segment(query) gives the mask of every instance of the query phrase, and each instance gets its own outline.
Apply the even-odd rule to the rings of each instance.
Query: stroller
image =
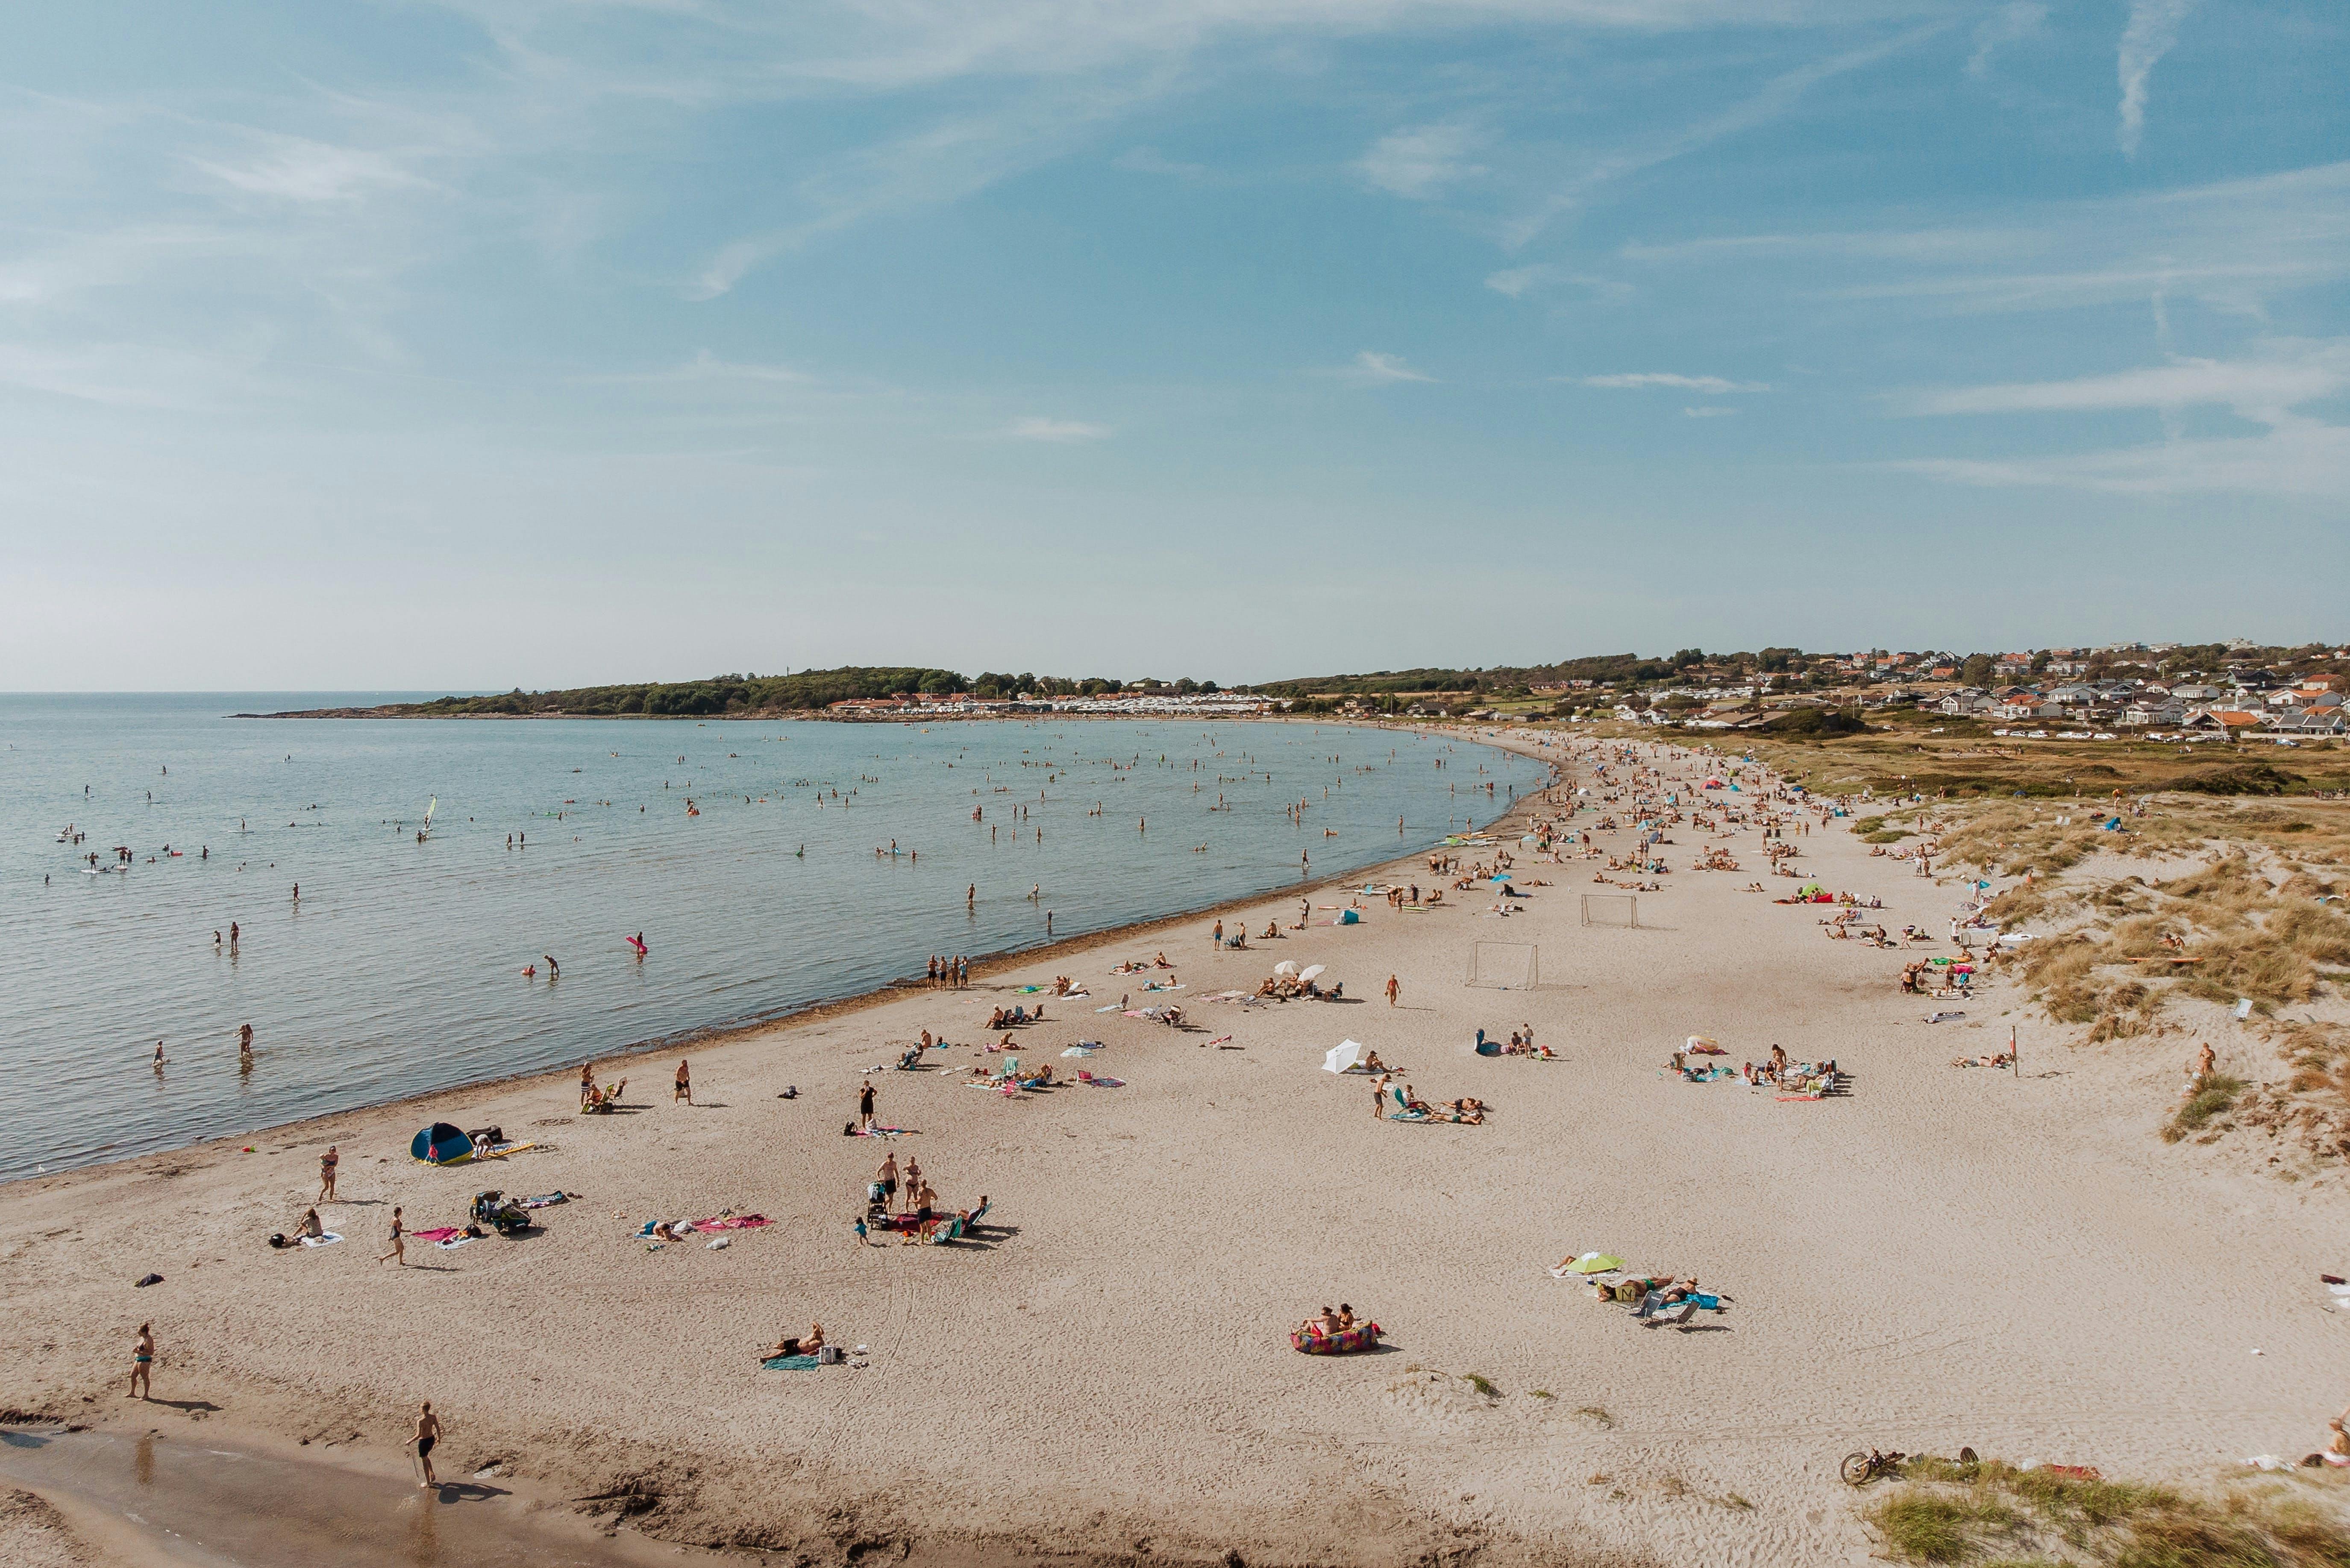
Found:
[[[473,1227],[492,1227],[502,1236],[511,1236],[519,1231],[533,1228],[536,1223],[518,1201],[506,1198],[496,1189],[479,1192],[473,1200],[470,1214]]]

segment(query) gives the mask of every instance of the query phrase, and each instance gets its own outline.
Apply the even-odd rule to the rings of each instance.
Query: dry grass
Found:
[[[2095,1564],[2111,1568],[2350,1568],[2350,1536],[2337,1507],[2339,1489],[2321,1479],[2305,1485],[2280,1484],[2200,1497],[2161,1486],[2062,1477],[2042,1469],[2024,1471],[1997,1461],[1969,1465],[1929,1459],[1910,1463],[1907,1482],[1862,1515],[1882,1538],[1886,1555],[1900,1563],[2019,1568],[2023,1564]]]

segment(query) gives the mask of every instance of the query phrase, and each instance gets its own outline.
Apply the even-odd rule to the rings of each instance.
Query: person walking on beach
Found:
[[[681,1099],[689,1106],[692,1104],[691,1081],[688,1061],[681,1058],[676,1070],[673,1093],[673,1104]]]
[[[859,1130],[868,1129],[872,1127],[875,1111],[875,1088],[869,1081],[861,1087],[858,1103]]]
[[[1395,974],[1391,973],[1386,984],[1385,991],[1388,1004],[1391,1008],[1398,1005],[1400,991],[1399,980]]]
[[[864,1215],[860,1212],[855,1220],[853,1228],[858,1246],[864,1248],[870,1244],[868,1222]]]
[[[401,1206],[395,1206],[390,1222],[388,1251],[377,1260],[378,1263],[389,1260],[397,1260],[397,1266],[404,1267],[404,1228]]]
[[[155,1343],[151,1323],[143,1323],[140,1325],[134,1344],[133,1366],[126,1397],[151,1399],[151,1368],[155,1353]]]
[[[317,1202],[335,1201],[335,1187],[339,1157],[337,1146],[330,1146],[319,1159],[320,1189]]]
[[[430,1399],[421,1402],[414,1431],[415,1448],[422,1476],[421,1490],[437,1490],[438,1483],[430,1456],[442,1433],[441,1421],[434,1413]]]

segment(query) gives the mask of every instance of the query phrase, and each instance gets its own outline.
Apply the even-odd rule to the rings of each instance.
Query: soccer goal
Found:
[[[1638,926],[1636,896],[1628,895],[1601,895],[1583,894],[1581,898],[1581,923],[1586,926],[1614,926],[1634,928]]]
[[[1539,988],[1539,949],[1536,945],[1480,941],[1473,945],[1465,983],[1469,986],[1494,989],[1531,991]]]

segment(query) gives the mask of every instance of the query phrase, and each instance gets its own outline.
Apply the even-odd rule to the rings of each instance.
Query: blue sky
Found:
[[[2141,637],[2342,638],[2350,559],[2350,11],[2336,4],[2154,0],[1171,0],[759,5],[708,0],[220,4],[54,6],[19,18],[0,69],[0,657],[10,689],[499,688],[875,661],[1217,680],[1681,647],[1995,646]]]

